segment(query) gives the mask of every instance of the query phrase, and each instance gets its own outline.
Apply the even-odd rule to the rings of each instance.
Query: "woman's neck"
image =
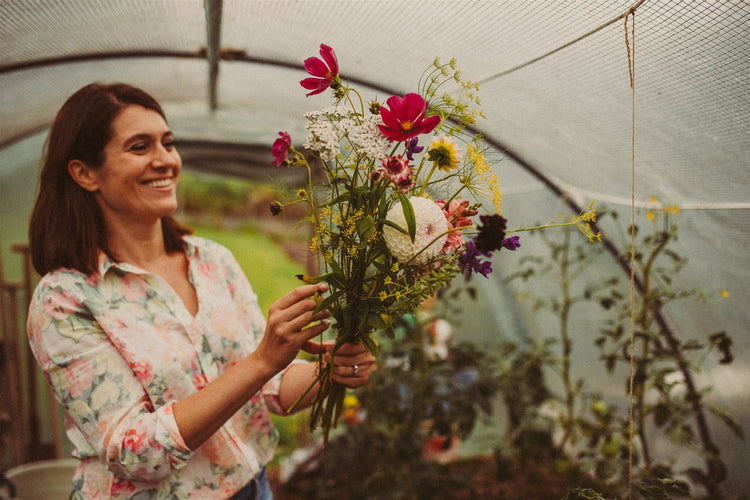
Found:
[[[167,255],[160,219],[154,224],[120,224],[108,220],[107,227],[107,234],[109,250],[117,261],[129,263],[147,270],[162,261]]]

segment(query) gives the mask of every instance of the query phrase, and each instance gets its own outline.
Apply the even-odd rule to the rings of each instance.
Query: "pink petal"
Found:
[[[311,75],[317,77],[325,77],[328,75],[329,69],[321,59],[313,57],[309,57],[304,61],[304,65],[307,72]]]
[[[321,43],[320,48],[320,54],[323,60],[327,65],[330,71],[334,75],[338,75],[339,70],[337,58],[334,51],[330,46]]]
[[[402,103],[404,116],[409,120],[413,122],[418,121],[423,116],[426,111],[427,105],[426,101],[418,94],[413,93],[409,93],[404,96]]]

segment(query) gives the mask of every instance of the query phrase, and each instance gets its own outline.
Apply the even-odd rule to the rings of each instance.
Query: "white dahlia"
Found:
[[[434,202],[425,198],[411,196],[410,201],[414,210],[416,225],[415,239],[413,243],[409,236],[388,225],[383,226],[384,237],[389,250],[399,262],[420,265],[427,263],[440,253],[447,237],[448,224],[441,208]],[[386,216],[388,220],[405,229],[407,225],[402,206],[400,202],[393,205]]]

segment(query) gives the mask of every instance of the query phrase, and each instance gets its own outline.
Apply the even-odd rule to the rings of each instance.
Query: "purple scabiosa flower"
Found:
[[[418,145],[418,137],[414,137],[406,141],[406,155],[409,161],[414,161],[413,155],[422,152],[424,149],[424,147]]]

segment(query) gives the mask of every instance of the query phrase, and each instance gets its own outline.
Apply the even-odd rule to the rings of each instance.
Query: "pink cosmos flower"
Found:
[[[280,137],[275,140],[272,146],[272,152],[275,159],[272,163],[280,167],[286,160],[291,147],[291,136],[286,132],[280,132],[277,133]]]
[[[387,107],[381,105],[380,112],[383,124],[378,126],[382,134],[391,141],[404,141],[420,135],[431,132],[439,123],[441,119],[438,115],[426,117],[427,103],[418,93],[408,93],[402,98],[393,95],[386,101]]]
[[[338,79],[339,68],[337,59],[334,50],[329,46],[321,43],[320,48],[321,58],[311,57],[304,61],[305,69],[311,76],[300,81],[301,87],[312,91],[305,95],[309,96],[321,93],[334,84]]]

